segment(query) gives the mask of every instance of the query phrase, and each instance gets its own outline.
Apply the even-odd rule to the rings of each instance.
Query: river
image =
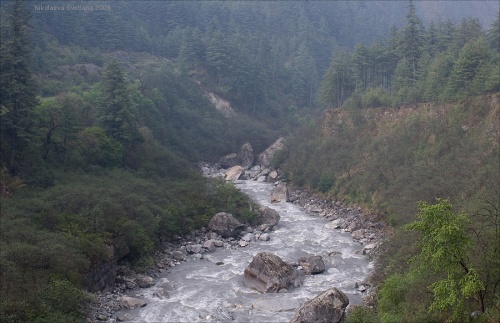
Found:
[[[260,241],[252,242],[246,247],[235,249],[218,248],[215,252],[205,253],[203,259],[190,258],[187,262],[172,268],[164,276],[176,286],[175,290],[169,291],[170,298],[162,299],[153,296],[153,289],[141,289],[128,295],[145,299],[148,306],[134,310],[122,311],[117,316],[127,313],[128,322],[205,322],[218,313],[229,314],[235,322],[288,322],[299,305],[309,299],[332,287],[336,287],[347,295],[350,301],[350,305],[362,303],[362,295],[356,288],[356,284],[364,281],[370,273],[373,264],[361,253],[362,247],[360,243],[353,241],[350,234],[341,232],[328,226],[329,221],[307,212],[300,206],[288,202],[270,203],[270,192],[272,184],[248,180],[235,182],[237,187],[259,204],[273,208],[280,214],[281,219],[277,229],[272,233],[270,241]],[[253,256],[260,252],[269,252],[277,255],[287,262],[296,263],[299,257],[314,255],[322,255],[327,271],[316,275],[304,276],[304,285],[287,293],[271,294],[263,294],[243,286],[243,273],[245,268],[252,260]]]

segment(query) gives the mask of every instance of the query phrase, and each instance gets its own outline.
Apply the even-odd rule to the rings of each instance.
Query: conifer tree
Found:
[[[139,140],[140,136],[138,129],[138,122],[135,115],[135,107],[129,95],[129,90],[126,83],[124,74],[118,62],[112,61],[105,69],[105,76],[101,98],[101,102],[100,121],[107,134],[121,143],[127,145]]]
[[[29,149],[33,121],[32,112],[37,105],[36,90],[31,71],[31,52],[29,35],[30,29],[28,23],[30,16],[26,10],[24,0],[17,0],[8,6],[5,28],[2,28],[0,55],[0,106],[5,113],[0,116],[1,136],[1,162],[7,165],[10,172],[14,174],[18,172],[18,167],[23,156]]]
[[[410,0],[406,17],[406,26],[402,29],[399,41],[399,49],[402,56],[408,60],[412,68],[413,77],[412,81],[416,81],[417,75],[417,63],[422,51],[424,43],[424,27],[416,13],[415,7],[412,0]]]
[[[354,87],[354,82],[350,64],[351,58],[349,54],[342,51],[335,55],[322,81],[319,94],[319,100],[323,105],[333,107],[340,107],[352,92]]]
[[[500,51],[500,12],[499,12],[495,20],[491,26],[487,33],[487,38],[492,49],[494,49],[498,54]]]

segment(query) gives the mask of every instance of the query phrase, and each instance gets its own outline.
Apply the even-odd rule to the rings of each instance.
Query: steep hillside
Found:
[[[305,186],[320,190],[327,194],[337,195],[355,203],[360,203],[387,213],[397,222],[411,219],[411,210],[415,210],[419,200],[432,200],[437,197],[449,198],[459,204],[470,203],[472,199],[493,195],[494,189],[498,189],[498,172],[500,132],[499,127],[500,110],[499,93],[468,99],[458,103],[440,104],[427,103],[396,108],[383,108],[359,110],[332,109],[325,112],[321,122],[308,131],[304,141],[297,139],[291,146],[288,157],[283,166],[293,183],[299,186]],[[305,138],[303,132],[299,138]]]

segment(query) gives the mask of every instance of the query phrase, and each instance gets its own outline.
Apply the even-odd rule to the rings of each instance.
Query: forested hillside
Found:
[[[463,1],[450,8],[447,2],[352,1],[2,1],[1,5],[0,90],[0,221],[0,322],[63,322],[84,321],[80,306],[90,299],[84,290],[96,290],[90,275],[107,263],[127,264],[138,270],[148,268],[161,241],[203,227],[214,213],[226,210],[246,222],[256,221],[248,199],[228,184],[201,178],[193,165],[202,160],[214,161],[249,141],[258,153],[279,136],[288,135],[292,144],[275,162],[294,186],[317,190],[386,214],[396,233],[380,259],[377,282],[389,281],[380,291],[380,313],[366,311],[364,319],[388,321],[445,320],[455,314],[458,321],[466,316],[466,309],[457,314],[437,304],[427,316],[425,307],[432,302],[431,294],[412,290],[436,282],[427,275],[411,271],[405,260],[418,252],[417,239],[400,230],[414,219],[418,200],[449,199],[456,209],[478,217],[492,218],[497,233],[487,225],[471,246],[489,252],[498,240],[498,152],[499,30],[498,5],[489,1]],[[498,317],[498,272],[483,269],[498,268],[498,247],[492,253],[473,258],[474,249],[463,250],[484,287],[484,307],[494,319]],[[230,101],[235,113],[227,116],[214,108],[209,93]],[[468,294],[444,304],[474,310]],[[409,249],[393,250],[403,240]],[[390,282],[408,289],[391,289]],[[471,287],[474,292],[483,291],[477,284]],[[410,227],[422,231],[418,223]]]

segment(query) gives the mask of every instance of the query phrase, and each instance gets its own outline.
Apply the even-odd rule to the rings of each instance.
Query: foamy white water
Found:
[[[355,289],[355,283],[363,282],[367,277],[372,266],[367,257],[361,254],[362,245],[352,240],[351,235],[331,228],[326,225],[329,221],[310,214],[300,207],[292,203],[270,203],[271,184],[248,180],[236,182],[236,186],[259,204],[273,208],[280,214],[281,219],[277,229],[271,235],[271,240],[252,242],[246,247],[237,249],[218,249],[214,252],[204,254],[204,259],[198,260],[194,259],[172,268],[164,275],[176,286],[175,290],[169,291],[170,298],[162,299],[153,296],[153,289],[143,289],[129,295],[142,298],[149,304],[143,308],[117,313],[118,317],[127,313],[131,322],[205,322],[210,320],[209,316],[221,311],[230,313],[234,322],[286,322],[290,320],[298,305],[332,287],[337,287],[348,296],[351,304],[360,304],[363,296]],[[322,255],[327,270],[319,275],[304,276],[304,285],[287,293],[271,294],[263,294],[243,286],[243,271],[258,252],[269,252],[277,255],[287,262],[297,262],[298,258],[311,255]],[[222,261],[224,265],[215,265]],[[335,251],[341,254],[331,253]]]

